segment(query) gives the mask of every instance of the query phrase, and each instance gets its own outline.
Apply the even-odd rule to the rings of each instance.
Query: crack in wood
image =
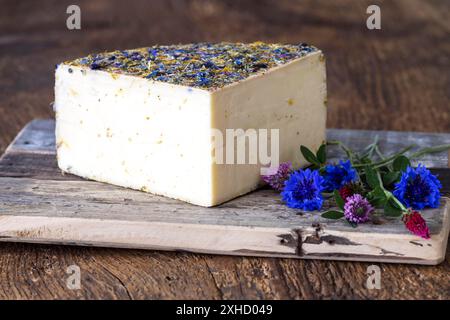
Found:
[[[388,250],[378,247],[383,255],[383,256],[386,255],[404,256],[405,255],[397,252],[396,252]]]
[[[319,236],[318,238],[315,236],[308,236],[304,241],[304,243],[313,244],[318,244],[327,243],[330,245],[344,245],[359,246],[362,244],[355,242],[354,242],[344,237],[335,236],[331,235],[326,235],[324,236]]]
[[[293,248],[296,248],[297,246],[297,241],[292,233],[287,233],[289,234],[281,234],[276,236],[282,239],[280,239],[280,244],[286,246]]]
[[[238,249],[231,252],[244,255],[255,256],[264,256],[269,255],[273,257],[295,257],[297,253],[286,253],[275,251],[258,250],[246,249]],[[191,252],[194,253],[199,253],[197,252]]]
[[[294,228],[296,229],[292,229],[291,233],[277,235],[278,238],[280,238],[280,244],[287,247],[295,249],[295,255],[300,256],[304,255],[303,254],[302,245],[302,230],[299,228]]]
[[[303,241],[302,230],[299,228],[293,229],[291,233],[277,235],[280,239],[280,244],[291,248],[295,248],[295,255],[301,257],[311,256],[311,254],[305,254],[303,248],[303,244],[309,244],[320,245],[324,243],[331,245],[362,246],[362,244],[357,242],[352,241],[347,238],[333,235],[325,235],[321,236],[320,234],[324,229],[322,225],[318,223],[311,224],[315,229],[313,235],[306,236]],[[375,247],[381,250],[381,256],[386,257],[390,256],[403,257],[405,256],[403,254],[378,247]],[[339,253],[326,253],[324,256],[328,255],[336,257],[365,256],[363,255]],[[322,255],[319,252],[318,255]]]
[[[326,243],[331,246],[335,245],[354,246],[362,246],[362,244],[357,242],[352,241],[347,238],[333,235],[319,235],[324,230],[323,226],[319,223],[313,223],[312,225],[315,229],[313,234],[305,237],[303,241],[302,230],[298,228],[293,229],[291,233],[277,235],[280,239],[280,244],[291,248],[295,248],[295,255],[300,257],[305,256],[310,256],[310,254],[305,254],[303,248],[303,244],[309,244],[320,245]],[[380,250],[382,256],[392,256],[403,257],[404,255],[400,253],[392,251],[387,250],[380,247],[375,247]],[[326,253],[338,257],[341,253],[336,253],[334,254]],[[345,257],[346,254],[342,253]],[[356,253],[355,256],[359,256]]]
[[[293,229],[293,231],[296,234],[297,240],[296,252],[295,252],[297,256],[303,256],[304,252],[303,251],[302,245],[303,247],[302,230],[299,228]]]
[[[320,234],[324,232],[324,227],[322,224],[318,223],[313,223],[312,226],[314,229],[314,234],[306,237],[305,236],[305,240],[301,241],[304,243],[311,244],[316,244],[318,245],[324,243],[324,242],[330,245],[351,245],[358,246],[362,244],[355,242],[354,242],[344,237],[342,237],[331,235],[322,235]]]

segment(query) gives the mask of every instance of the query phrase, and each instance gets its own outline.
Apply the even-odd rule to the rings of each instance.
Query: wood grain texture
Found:
[[[449,5],[445,0],[426,1],[415,0],[375,1],[382,7],[382,31],[368,31],[365,27],[366,7],[374,1],[347,0],[339,1],[206,1],[195,0],[189,1],[78,1],[83,12],[82,31],[68,31],[65,27],[65,9],[73,2],[52,0],[22,2],[1,0],[0,23],[0,151],[4,150],[20,129],[31,119],[52,117],[51,108],[54,64],[92,52],[121,48],[131,48],[150,44],[204,41],[251,41],[258,40],[288,42],[307,41],[323,49],[327,56],[329,100],[328,127],[366,129],[442,132],[450,132],[449,92],[450,74],[446,71],[450,68],[448,35]],[[200,298],[351,299],[398,298],[403,299],[426,298],[449,299],[449,249],[444,263],[436,267],[407,266],[380,264],[382,272],[382,290],[367,290],[365,286],[367,263],[354,263],[277,259],[221,257],[183,253],[167,253],[113,249],[77,248],[19,244],[1,244],[0,249],[0,298],[76,298]],[[72,291],[65,287],[65,268],[74,262],[82,268],[82,290]]]

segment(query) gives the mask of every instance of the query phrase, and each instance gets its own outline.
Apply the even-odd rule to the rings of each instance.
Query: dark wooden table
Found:
[[[442,132],[450,132],[450,24],[450,5],[447,0],[337,1],[260,1],[166,1],[77,1],[82,11],[82,30],[70,31],[66,28],[66,7],[76,1],[18,1],[0,0],[0,13],[0,153],[4,150],[16,133],[31,119],[53,117],[49,103],[53,100],[54,65],[59,62],[98,51],[144,46],[157,43],[165,44],[182,42],[225,41],[309,42],[324,50],[327,57],[329,100],[328,127],[340,128]],[[260,299],[373,299],[450,298],[450,255],[447,249],[447,260],[437,267],[380,264],[382,290],[367,290],[366,285],[368,263],[335,262],[233,257],[134,250],[50,246],[25,244],[0,244],[0,298],[8,299],[97,298],[148,299],[168,298],[219,299],[255,298]],[[382,29],[371,31],[366,28],[366,7],[374,3],[381,7]],[[66,268],[74,263],[81,268],[81,290],[71,290],[66,287]]]

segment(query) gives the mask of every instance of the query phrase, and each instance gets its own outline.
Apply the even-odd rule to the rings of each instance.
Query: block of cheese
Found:
[[[86,178],[178,199],[202,206],[214,206],[260,187],[262,163],[235,163],[218,160],[219,140],[214,133],[223,132],[222,153],[226,153],[226,131],[235,129],[237,140],[243,131],[246,145],[251,145],[245,134],[251,130],[268,129],[268,151],[270,151],[271,129],[278,129],[278,162],[291,161],[296,168],[306,164],[299,151],[300,144],[316,150],[325,139],[326,111],[326,77],[324,56],[320,50],[307,44],[291,45],[256,43],[247,44],[230,43],[159,46],[97,54],[59,64],[56,69],[55,82],[55,104],[57,156],[59,169]]]

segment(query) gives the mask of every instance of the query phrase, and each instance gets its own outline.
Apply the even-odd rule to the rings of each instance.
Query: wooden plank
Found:
[[[55,155],[55,136],[54,132],[55,124],[54,120],[50,119],[35,119],[25,126],[13,141],[7,149],[5,153],[23,152],[37,154],[48,154]]]
[[[318,213],[302,212],[288,208],[282,204],[277,193],[272,190],[262,189],[213,208],[203,208],[172,199],[96,182],[83,180],[70,175],[62,176],[56,166],[52,131],[53,121],[33,121],[19,135],[0,161],[0,240],[82,245],[188,251],[206,253],[281,257],[394,262],[433,264],[441,262],[444,257],[448,234],[448,206],[444,201],[440,209],[426,210],[424,213],[433,239],[426,241],[408,233],[399,219],[392,219],[376,214],[372,223],[363,224],[354,229],[344,221],[322,219]],[[351,135],[335,129],[330,136],[341,137],[351,147]],[[431,163],[439,165],[448,160],[439,154],[436,159],[430,158]],[[396,133],[388,135],[379,133],[380,141],[389,146],[383,139],[389,136],[400,136]],[[435,135],[434,139],[445,141],[448,135]],[[358,130],[359,142],[365,133]],[[422,142],[428,134],[420,134]],[[373,132],[366,135],[372,137]]]

